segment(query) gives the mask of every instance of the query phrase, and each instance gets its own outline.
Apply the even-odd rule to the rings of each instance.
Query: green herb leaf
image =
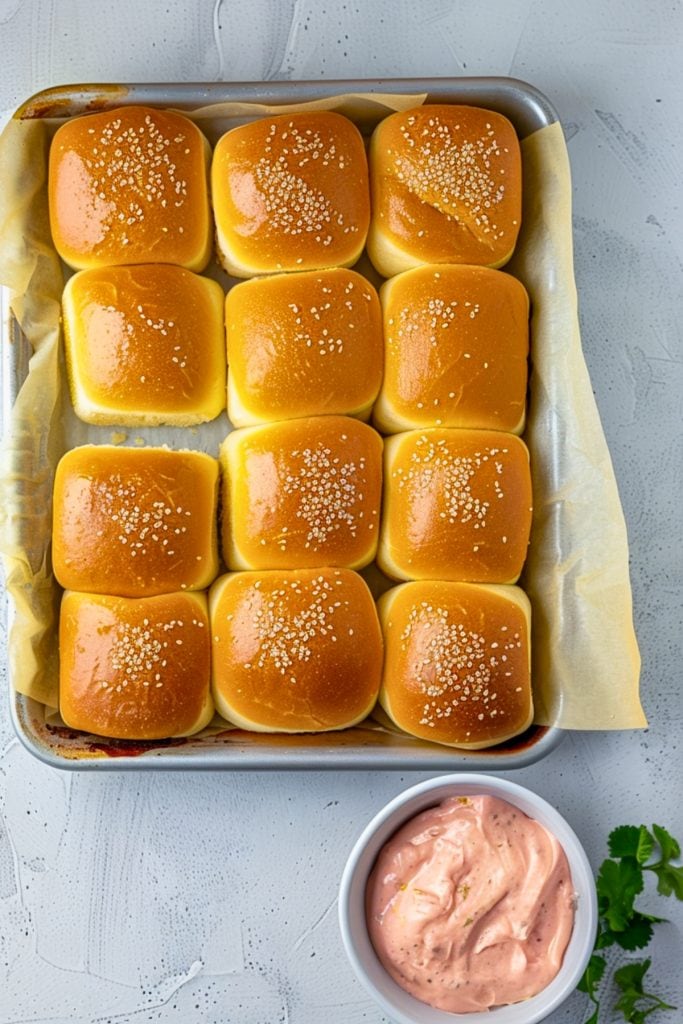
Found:
[[[618,933],[609,928],[599,916],[598,928],[594,947],[595,951],[608,948],[618,942],[619,935],[623,933]]]
[[[631,1024],[645,1024],[646,1018],[652,1012],[657,1008],[656,1007],[652,1007],[646,1010],[631,1009],[628,1016],[624,1018]],[[616,1004],[615,1008],[619,1008]]]
[[[635,908],[635,899],[643,891],[643,870],[650,871],[657,875],[659,894],[683,899],[683,866],[671,863],[681,857],[680,843],[661,826],[653,825],[651,833],[645,826],[620,826],[609,834],[608,846],[611,859],[604,860],[596,878],[599,918],[594,951],[617,945],[628,951],[646,947],[652,938],[654,924],[663,920]],[[675,1009],[657,996],[644,990],[643,980],[652,963],[648,960],[627,963],[615,972],[614,978],[621,994],[614,1008],[622,1013],[627,1024],[645,1024],[652,1013]],[[579,990],[587,994],[594,1005],[594,1011],[585,1024],[598,1024],[600,1007],[599,989],[606,970],[606,959],[595,951],[578,986]],[[660,859],[652,862],[656,845],[659,849]]]
[[[661,851],[661,859],[655,864],[647,865],[646,869],[656,874],[658,881],[657,889],[659,893],[667,897],[673,894],[679,900],[683,901],[683,866],[674,866],[669,862],[673,859],[680,858],[681,854],[680,844],[661,826],[653,825],[653,830]]]
[[[625,992],[631,990],[637,993],[643,994],[643,981],[644,977],[651,965],[651,959],[649,958],[643,961],[633,961],[615,971],[614,978],[615,982],[620,989]]]
[[[600,911],[610,929],[615,932],[620,932],[626,929],[633,911],[635,897],[643,890],[642,870],[634,858],[626,857],[619,861],[605,860],[601,866],[596,883]]]
[[[671,1010],[676,1009],[658,997],[645,991],[643,987],[643,980],[651,965],[650,958],[643,961],[634,961],[615,971],[614,980],[623,993],[615,1005],[615,1009],[620,1010],[623,1014],[625,1020],[631,1024],[643,1024],[648,1016],[658,1010]]]
[[[612,831],[608,840],[608,847],[610,855],[615,858],[632,857],[640,864],[645,864],[652,854],[654,847],[654,838],[645,826],[641,825],[640,827],[632,826],[622,826]]]
[[[614,938],[617,944],[622,948],[630,951],[643,948],[648,945],[652,937],[653,932],[653,928],[652,924],[648,918],[637,911],[634,911],[628,923],[627,928],[620,932],[614,933]]]
[[[678,900],[683,901],[683,867],[673,867],[670,865],[664,865],[660,866],[655,866],[651,869],[656,873],[658,880],[657,891],[661,894],[668,897],[673,894]]]
[[[604,958],[596,954],[592,954],[588,964],[577,986],[579,990],[592,996],[597,986],[600,982],[604,974],[606,967],[606,962]]]
[[[681,850],[679,842],[673,837],[662,827],[655,824],[652,827],[655,838],[661,849],[662,859],[667,862],[673,859],[681,858]]]
[[[607,948],[615,943],[616,939],[616,933],[611,930],[611,929],[603,927],[598,935],[596,940],[595,949],[602,949]]]

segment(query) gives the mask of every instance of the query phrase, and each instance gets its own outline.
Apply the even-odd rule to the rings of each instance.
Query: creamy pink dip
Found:
[[[472,1012],[527,999],[545,988],[559,971],[574,923],[574,890],[566,856],[555,836],[511,804],[491,796],[454,797],[412,819],[383,847],[367,884],[366,908],[370,938],[383,965],[398,984],[415,997],[432,1006],[455,1013]]]

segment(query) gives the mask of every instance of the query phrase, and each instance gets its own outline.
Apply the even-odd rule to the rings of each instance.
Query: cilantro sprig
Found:
[[[651,831],[645,826],[624,825],[612,831],[608,839],[609,858],[603,861],[596,879],[599,920],[594,952],[578,986],[579,990],[587,994],[595,1009],[585,1024],[599,1024],[600,992],[608,961],[598,951],[615,945],[627,951],[642,949],[648,945],[652,937],[654,925],[665,920],[643,912],[634,905],[644,888],[644,872],[651,872],[657,877],[657,891],[664,896],[683,900],[683,866],[671,863],[681,858],[680,843],[661,826],[653,825]],[[629,1024],[644,1024],[649,1016],[659,1010],[665,1011],[677,1009],[644,989],[644,978],[651,965],[650,958],[642,961],[631,961],[614,972],[614,981],[621,994],[614,1006]]]
[[[649,957],[646,961],[630,963],[618,969],[614,976],[616,984],[621,990],[622,994],[615,1005],[615,1009],[621,1010],[625,1020],[631,1024],[644,1024],[646,1018],[659,1009],[664,1010],[672,1010],[677,1008],[666,1003],[655,995],[643,990],[643,979],[651,964]]]

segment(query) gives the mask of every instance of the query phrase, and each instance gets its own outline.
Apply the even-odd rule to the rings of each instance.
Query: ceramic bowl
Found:
[[[457,1021],[469,1024],[536,1024],[546,1018],[574,991],[593,950],[597,919],[596,895],[592,870],[578,838],[562,816],[548,803],[530,790],[501,778],[471,772],[430,779],[406,790],[391,801],[368,824],[353,847],[342,876],[339,901],[339,919],[343,944],[355,974],[386,1015],[398,1024],[453,1024]],[[380,849],[398,829],[419,813],[437,805],[450,796],[492,795],[507,801],[544,826],[557,837],[566,854],[576,895],[576,907],[573,931],[559,973],[540,993],[519,1003],[499,1006],[488,1011],[456,1014],[434,1008],[416,999],[401,988],[384,969],[372,946],[366,925],[365,898],[367,881]]]

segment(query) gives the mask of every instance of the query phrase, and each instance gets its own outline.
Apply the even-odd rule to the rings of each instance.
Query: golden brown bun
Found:
[[[380,122],[371,139],[370,159],[373,214],[368,239],[368,251],[373,264],[382,275],[388,277],[424,263],[461,263],[498,267],[507,262],[513,253],[521,221],[521,158],[519,142],[512,124],[499,113],[475,107],[450,105],[427,105],[392,115]]]
[[[328,416],[289,421],[232,431],[221,446],[220,458],[223,482],[223,556],[230,569],[284,569],[326,566],[362,567],[374,559],[377,546],[381,494],[382,440],[372,428],[348,417]]]
[[[369,714],[377,698],[382,666],[382,641],[375,606],[367,586],[360,576],[346,569],[326,569],[238,573],[221,577],[210,590],[210,609],[213,650],[212,686],[217,709],[228,720],[245,729],[266,732],[316,732],[341,729],[356,724]]]
[[[134,426],[166,424],[188,426],[211,420],[225,409],[226,362],[223,323],[223,291],[217,283],[174,265],[150,264],[131,267],[115,267],[79,272],[69,280],[63,294],[63,318],[67,364],[72,400],[77,416],[93,424]]]
[[[382,376],[383,349],[381,315],[377,293],[361,275],[344,268],[297,274],[286,274],[245,282],[230,290],[226,302],[229,371],[228,414],[236,426],[247,426],[262,422],[315,415],[344,413],[366,418],[378,393]]]
[[[516,587],[481,585],[434,581],[403,584],[387,592],[378,603],[385,645],[385,661],[379,704],[397,727],[412,735],[446,745],[475,749],[500,743],[524,731],[532,723],[533,711],[530,679],[530,604],[524,592]]]
[[[524,427],[527,375],[529,299],[523,285],[510,275],[483,267],[448,265],[430,265],[406,272],[386,282],[381,291],[385,345],[385,372],[382,388],[372,417],[380,430],[388,433],[428,426],[487,428],[520,433]]]
[[[214,715],[210,689],[210,637],[206,595],[176,593],[155,597],[132,599],[66,591],[62,600],[60,620],[60,713],[66,724],[73,728],[113,738],[147,740],[190,735],[204,728]]]
[[[361,135],[351,120],[333,112],[317,111],[267,117],[231,130],[220,139],[214,151],[211,180],[219,259],[229,274],[243,278],[286,271],[316,270],[327,267],[352,265],[360,256],[366,240],[370,211],[367,159]]]
[[[49,172],[50,223],[55,247],[64,261],[76,269],[155,262],[177,264],[198,272],[205,267],[211,253],[211,234],[207,176],[210,149],[204,136],[190,120],[179,114],[138,106],[132,106],[71,119],[57,130],[50,149]]]
[[[385,490],[378,562],[385,573],[396,579],[436,579],[491,583],[514,583],[518,578],[526,557],[531,521],[532,492],[528,449],[518,437],[500,432],[435,428],[396,435],[385,440]]]
[[[105,445],[88,445],[71,450],[61,458],[55,474],[52,555],[54,574],[64,588],[95,593],[135,597],[206,588],[218,572],[216,514],[218,465],[216,460],[200,452],[178,452],[159,448],[131,449]]]

